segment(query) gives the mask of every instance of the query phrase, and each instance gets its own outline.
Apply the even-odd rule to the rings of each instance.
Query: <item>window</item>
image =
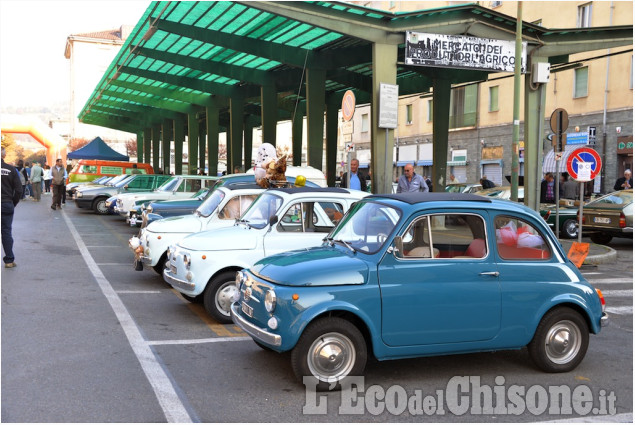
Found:
[[[489,112],[493,112],[499,110],[498,100],[499,86],[494,86],[489,88]]]
[[[242,215],[253,202],[258,195],[245,195],[231,198],[219,213],[218,217],[223,220],[234,220],[240,218]],[[221,191],[215,191],[214,194],[215,194]]]
[[[495,220],[495,224],[497,244],[497,250],[500,257],[506,260],[536,260],[547,259],[551,257],[551,252],[549,247],[540,233],[530,224],[522,220],[515,217],[505,216],[498,216]]]
[[[428,100],[428,110],[427,121],[430,122],[433,120],[433,100],[429,99],[431,100]]]
[[[101,173],[106,174],[112,174],[119,175],[124,173],[122,167],[105,166],[101,166]]]
[[[97,166],[89,165],[83,165],[80,170],[79,173],[86,173],[90,174],[98,172],[97,171]]]
[[[577,24],[578,28],[582,28],[591,27],[592,4],[590,3],[578,6],[578,15]]]
[[[362,127],[361,131],[364,132],[368,132],[369,130],[369,114],[362,114]]]
[[[574,93],[573,97],[576,98],[586,97],[588,94],[588,67],[583,67],[581,68],[575,69],[574,78]]]
[[[477,92],[478,84],[473,84],[468,86],[453,88],[450,101],[450,128],[458,128],[476,126],[476,120]]]
[[[420,258],[453,258],[462,259],[485,258],[488,253],[484,222],[481,216],[473,214],[440,214],[421,217],[413,222],[401,239],[401,246],[397,246],[397,256],[407,259]]]
[[[502,1],[492,1],[491,0],[490,5],[492,8],[496,8],[502,6]]]
[[[287,210],[280,220],[277,229],[281,232],[315,232],[328,233],[334,228],[336,223],[343,217],[343,206],[332,202],[305,202],[294,204]]]
[[[412,104],[408,105],[406,105],[406,124],[408,125],[412,124],[413,120]]]

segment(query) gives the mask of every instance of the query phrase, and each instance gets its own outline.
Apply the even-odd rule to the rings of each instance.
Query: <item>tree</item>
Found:
[[[68,150],[69,152],[73,152],[83,147],[88,144],[90,140],[83,138],[74,138],[69,141],[68,146]]]
[[[130,157],[137,157],[137,143],[136,139],[131,138],[125,142],[126,150],[126,154]],[[137,158],[137,162],[141,162],[141,158]]]

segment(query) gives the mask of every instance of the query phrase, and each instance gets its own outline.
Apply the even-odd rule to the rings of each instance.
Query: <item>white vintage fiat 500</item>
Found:
[[[249,267],[265,256],[292,250],[319,246],[326,235],[332,230],[352,204],[370,194],[355,190],[335,188],[306,188],[274,189],[262,193],[234,226],[191,234],[168,248],[167,258],[169,262],[163,273],[164,279],[191,301],[202,298],[206,311],[221,323],[231,323],[230,310],[233,295],[237,290],[235,283],[236,271]]]
[[[243,186],[228,186],[218,187],[196,210],[193,214],[178,216],[162,219],[152,222],[145,228],[141,229],[138,242],[142,253],[140,259],[145,266],[151,266],[157,273],[162,274],[166,261],[166,253],[169,246],[192,233],[232,226],[235,222],[247,209],[251,204],[264,190],[254,184],[250,189]],[[135,246],[131,239],[131,247]]]

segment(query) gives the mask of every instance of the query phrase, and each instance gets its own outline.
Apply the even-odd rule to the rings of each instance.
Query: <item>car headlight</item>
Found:
[[[184,254],[183,257],[183,262],[187,269],[189,269],[191,265],[191,256],[187,254]]]
[[[82,192],[76,191],[78,192],[74,192],[76,193],[76,197],[79,198],[83,197],[83,196]]]
[[[274,291],[272,290],[268,290],[265,296],[265,299],[264,304],[267,311],[267,312],[272,313],[274,310],[276,306],[276,296]]]

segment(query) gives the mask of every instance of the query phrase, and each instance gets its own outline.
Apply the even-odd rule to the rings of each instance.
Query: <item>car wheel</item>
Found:
[[[167,252],[166,252],[164,253],[163,253],[156,265],[152,266],[155,272],[159,274],[159,275],[163,275],[163,272],[167,265]]]
[[[291,357],[292,368],[297,378],[302,381],[304,377],[313,377],[316,381],[316,390],[323,391],[337,389],[345,379],[351,376],[357,376],[362,374],[367,361],[367,349],[366,342],[361,332],[350,322],[344,319],[336,317],[327,317],[318,320],[307,326],[292,352]]]
[[[590,238],[594,243],[603,245],[607,244],[612,240],[612,236],[602,233],[595,233],[590,236]]]
[[[562,232],[567,238],[572,239],[576,238],[578,234],[577,222],[575,220],[569,219],[564,222],[562,226]]]
[[[567,307],[561,307],[550,311],[543,317],[538,326],[535,334],[528,346],[530,357],[537,367],[546,372],[567,372],[572,370],[582,361],[588,348],[589,334],[588,326],[584,318],[576,311]]]
[[[108,209],[106,206],[106,198],[97,198],[97,199],[93,201],[92,208],[96,214],[104,215],[108,214]]]
[[[211,279],[206,288],[204,294],[204,306],[208,314],[217,320],[218,322],[227,324],[232,323],[230,315],[230,309],[234,295],[238,290],[235,283],[236,272],[225,272],[216,277]]]

